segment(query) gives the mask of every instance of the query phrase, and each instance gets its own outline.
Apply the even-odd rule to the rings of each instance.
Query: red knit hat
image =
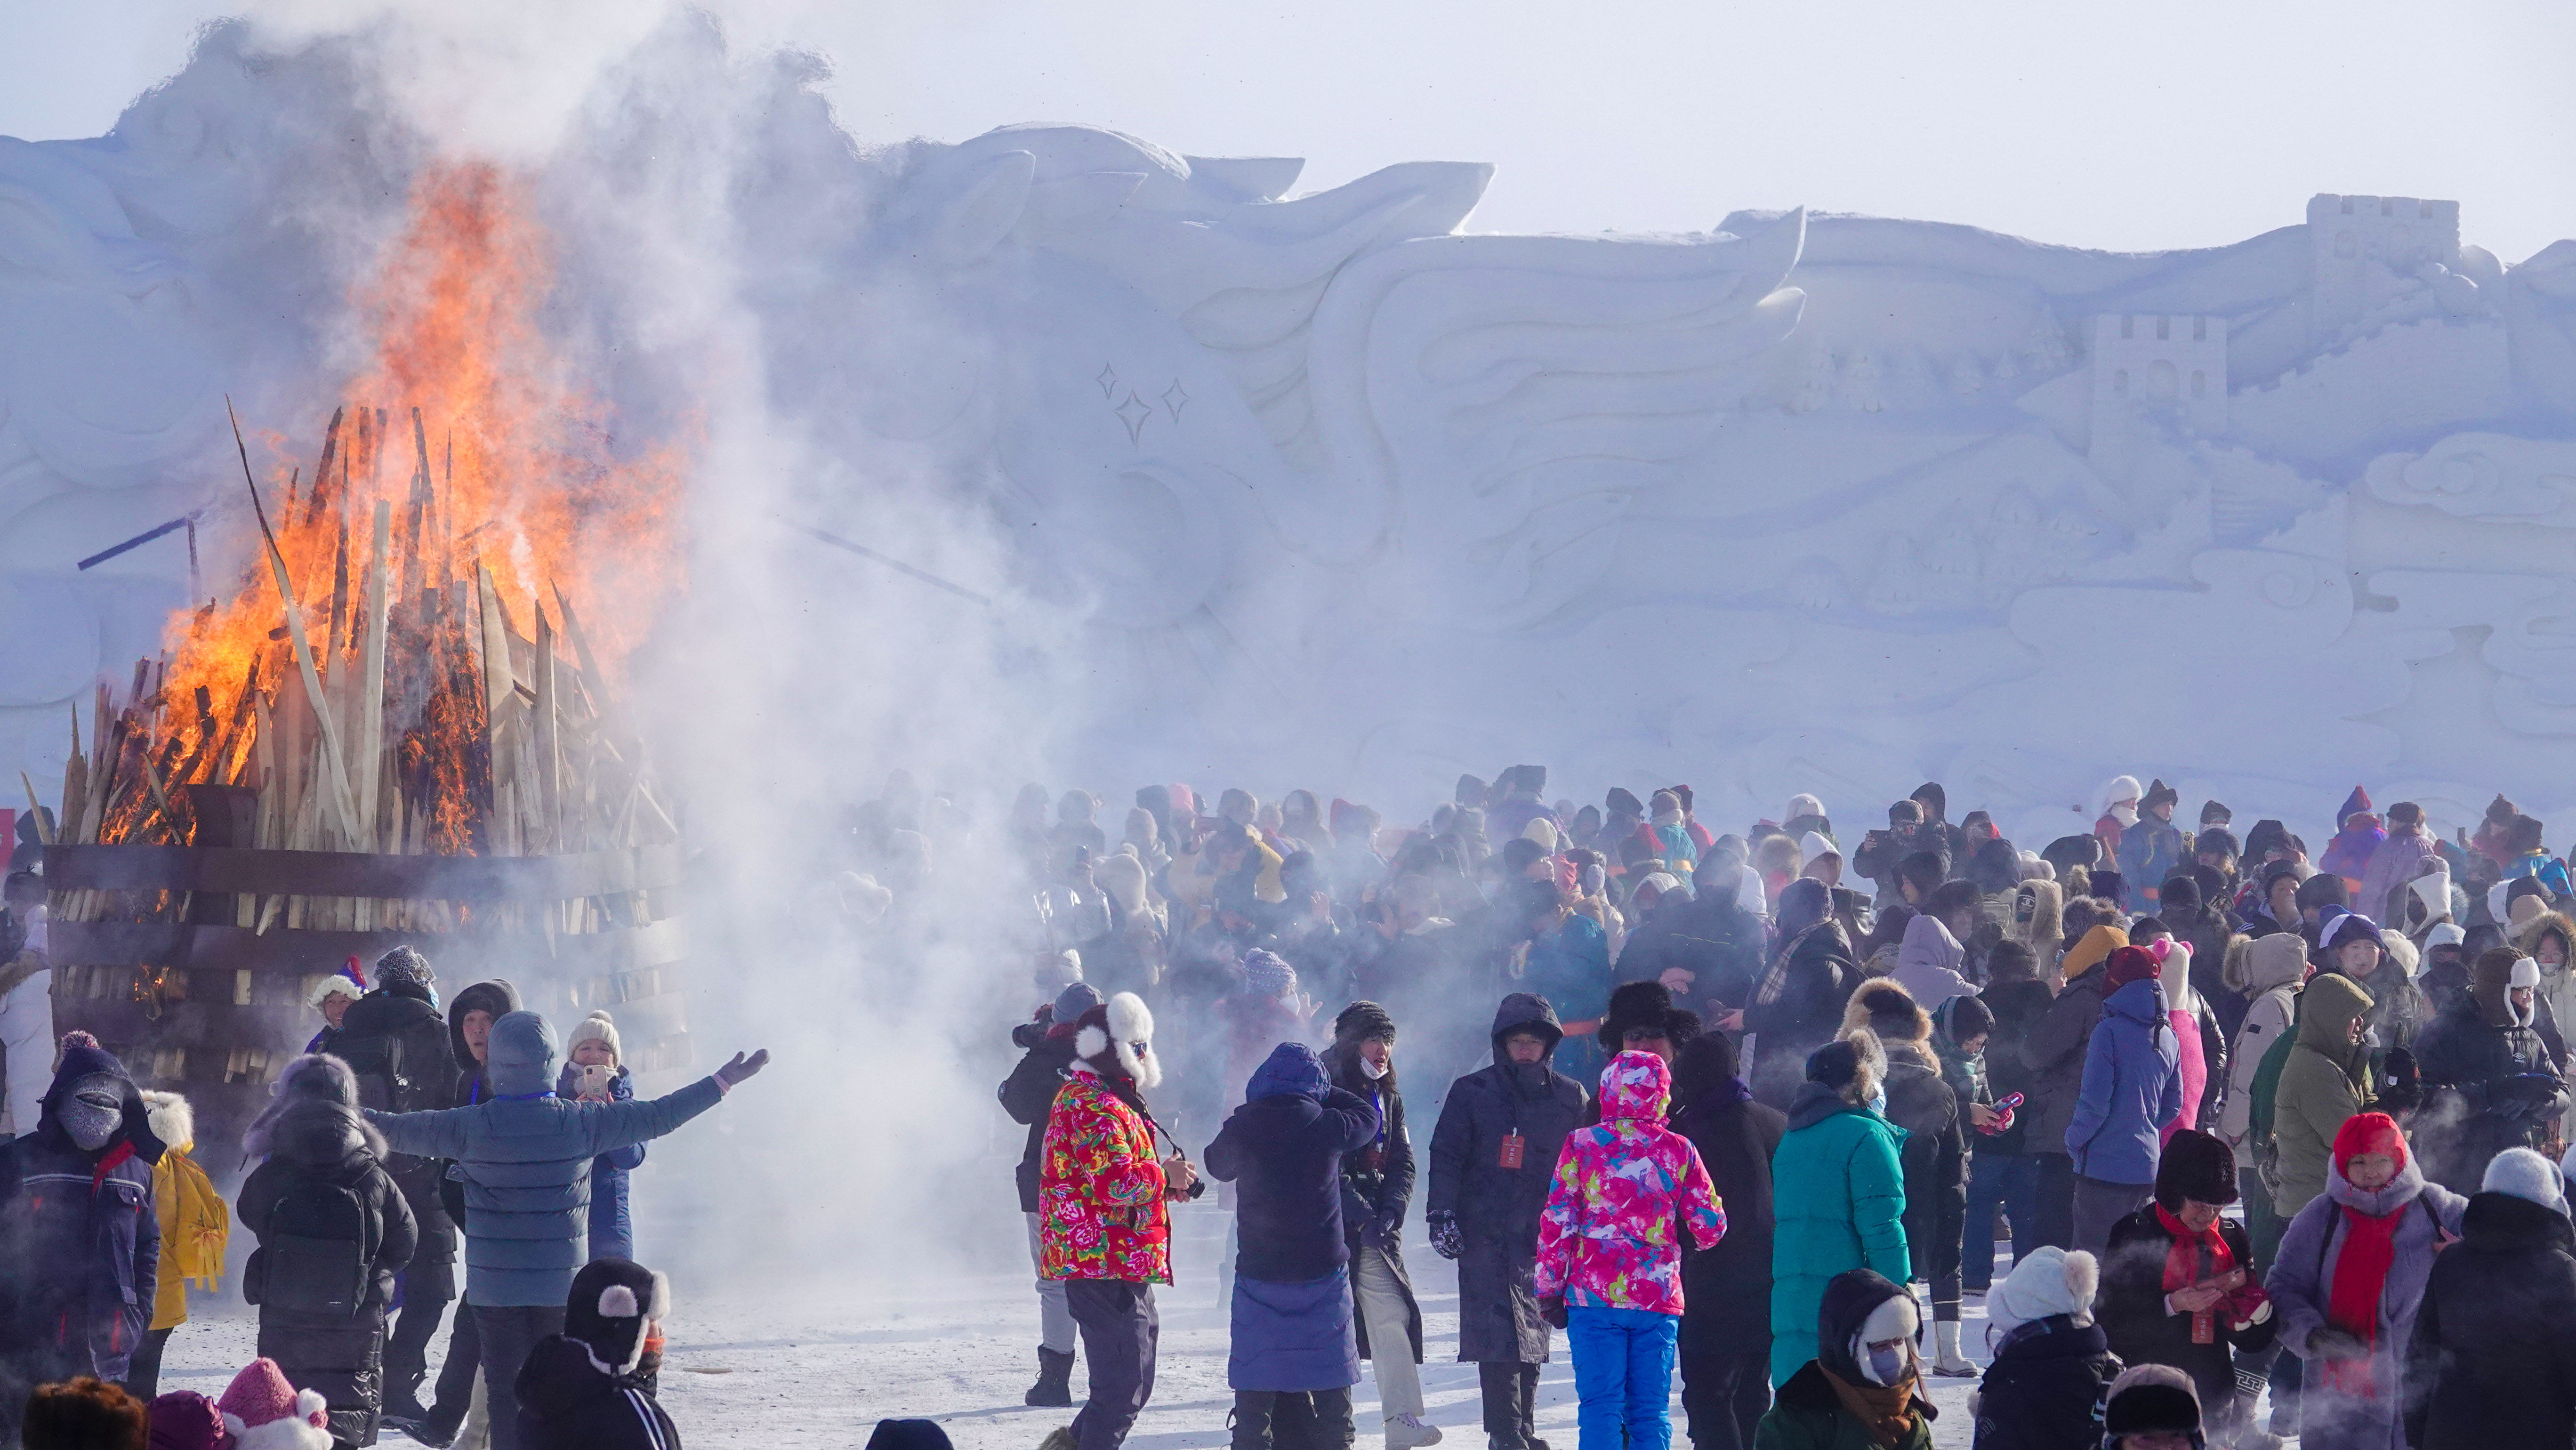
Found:
[[[2135,981],[2156,979],[2160,977],[2162,963],[2146,949],[2134,945],[2115,948],[2106,961],[2106,982],[2109,989],[2115,991]]]
[[[2332,1147],[2333,1161],[2339,1173],[2347,1172],[2350,1161],[2357,1156],[2374,1153],[2389,1156],[2400,1171],[2407,1161],[2407,1147],[2399,1127],[2388,1114],[2368,1111],[2347,1119],[2336,1135]]]
[[[327,1402],[322,1394],[310,1389],[296,1390],[273,1359],[264,1357],[252,1361],[238,1373],[217,1402],[225,1427],[240,1450],[324,1450],[332,1442],[327,1426]]]

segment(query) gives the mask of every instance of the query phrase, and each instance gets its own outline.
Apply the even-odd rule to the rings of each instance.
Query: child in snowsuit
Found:
[[[144,1091],[150,1128],[166,1147],[153,1176],[156,1217],[163,1244],[161,1271],[149,1329],[131,1359],[125,1386],[137,1398],[148,1402],[155,1397],[161,1356],[172,1331],[187,1319],[186,1284],[193,1280],[200,1291],[213,1291],[225,1268],[230,1216],[225,1204],[193,1157],[193,1114],[185,1098],[174,1092]]]
[[[633,1101],[632,1076],[621,1061],[620,1041],[613,1021],[606,1011],[594,1011],[572,1029],[567,1046],[568,1059],[557,1087],[558,1096],[584,1101],[619,1102]],[[587,1247],[589,1259],[632,1259],[634,1243],[629,1198],[629,1175],[645,1161],[646,1145],[640,1142],[596,1156],[592,1161]],[[607,1068],[606,1081],[593,1091],[583,1092],[584,1068]]]
[[[158,1282],[161,1238],[153,1200],[153,1169],[164,1149],[149,1127],[147,1106],[121,1064],[84,1031],[67,1034],[52,1085],[41,1101],[34,1131],[0,1146],[0,1444],[14,1443],[31,1387],[84,1375],[121,1382],[147,1326]]]
[[[1670,1073],[1660,1055],[1622,1051],[1601,1075],[1601,1124],[1575,1131],[1566,1141],[1540,1223],[1534,1288],[1552,1320],[1566,1326],[1575,1362],[1582,1450],[1620,1450],[1623,1428],[1629,1450],[1667,1450],[1671,1437],[1668,1408],[1683,1301],[1679,1231],[1685,1221],[1698,1249],[1713,1249],[1725,1231],[1724,1211],[1691,1140],[1662,1126],[1670,1100]]]
[[[2086,1445],[2095,1438],[2102,1399],[2122,1366],[2093,1317],[2092,1304],[2098,1285],[2098,1267],[2092,1254],[2041,1245],[2024,1258],[1988,1298],[1988,1337],[1993,1359],[1970,1406],[1975,1424],[1974,1450],[2048,1450]]]
[[[534,1346],[516,1380],[518,1438],[526,1450],[680,1450],[676,1427],[653,1393],[662,1351],[662,1323],[669,1313],[671,1299],[667,1276],[621,1258],[597,1258],[576,1274],[565,1308],[563,1333],[543,1338]]]

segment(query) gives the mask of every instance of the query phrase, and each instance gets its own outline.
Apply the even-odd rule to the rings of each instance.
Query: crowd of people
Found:
[[[250,1167],[229,1210],[193,1157],[194,1119],[182,1095],[141,1089],[122,1063],[85,1032],[64,1034],[39,1101],[11,1107],[32,1128],[0,1144],[0,1442],[42,1450],[299,1450],[372,1445],[387,1426],[434,1447],[468,1442],[509,1450],[675,1450],[678,1431],[655,1397],[670,1290],[666,1276],[636,1263],[626,1181],[649,1140],[675,1131],[766,1065],[767,1052],[736,1056],[709,1076],[658,1099],[636,1099],[612,1017],[596,1012],[573,1028],[567,1061],[554,1027],[503,980],[472,983],[441,1006],[432,964],[414,947],[397,947],[376,963],[372,987],[358,962],[315,985],[308,1002],[325,1023],[303,1054],[286,1063],[240,1145]],[[239,1293],[258,1309],[258,1358],[219,1399],[158,1387],[164,1347],[188,1317],[188,1286],[214,1287],[236,1223],[257,1241],[240,1274]],[[450,1337],[435,1388],[428,1386],[427,1353],[445,1321]]]
[[[2317,851],[2278,819],[2245,829],[2215,800],[2184,830],[2174,789],[2121,776],[2104,789],[2095,826],[2025,850],[1929,783],[1848,837],[1810,794],[1736,835],[1700,823],[1688,786],[1550,802],[1540,766],[1460,784],[1417,826],[1299,789],[1276,802],[1157,784],[1138,791],[1113,843],[1094,795],[1023,790],[1009,840],[1035,900],[1037,1008],[1000,1099],[1027,1134],[1019,1184],[1043,1314],[1034,1405],[1072,1406],[1078,1361],[1089,1393],[1046,1450],[1116,1450],[1154,1391],[1157,1285],[1171,1285],[1170,1205],[1217,1188],[1235,1223],[1224,1268],[1236,1450],[1353,1444],[1352,1386],[1373,1372],[1388,1450],[1439,1442],[1422,1409],[1420,1316],[1403,1239],[1417,1184],[1430,1249],[1456,1266],[1459,1360],[1478,1365],[1487,1450],[1535,1450],[1534,1391],[1558,1330],[1571,1346],[1582,1450],[1667,1446],[1674,1373],[1690,1440],[1704,1449],[1930,1445],[1928,1377],[1970,1379],[1977,1446],[2372,1450],[2569,1442],[2576,1433],[2576,1259],[2563,1141],[2575,896],[2539,822],[2499,796],[2474,829],[2438,835],[2413,801],[2380,811],[2356,788]],[[899,779],[862,820],[899,851],[919,795]],[[1435,1125],[1421,1160],[1407,1134],[1406,1088]],[[1984,1299],[1985,1343],[1962,1343],[1968,1298]]]

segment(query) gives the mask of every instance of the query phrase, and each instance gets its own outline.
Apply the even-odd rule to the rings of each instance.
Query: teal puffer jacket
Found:
[[[1771,1309],[1773,1383],[1784,1384],[1817,1352],[1817,1321],[1826,1285],[1838,1274],[1865,1266],[1901,1286],[1912,1274],[1902,1221],[1905,1204],[1900,1152],[1906,1133],[1866,1106],[1855,1106],[1830,1087],[1813,1081],[1802,1084],[1790,1110],[1788,1129],[1773,1159],[1775,1228]]]

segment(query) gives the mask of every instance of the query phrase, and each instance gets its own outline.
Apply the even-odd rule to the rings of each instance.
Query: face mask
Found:
[[[1889,1101],[1883,1084],[1874,1093],[1869,1104],[1872,1110],[1884,1116]]]
[[[1900,1342],[1883,1346],[1861,1346],[1864,1352],[1858,1358],[1863,1373],[1873,1384],[1883,1387],[1891,1387],[1902,1382],[1911,1366],[1912,1350],[1910,1343]]]
[[[2111,808],[2110,815],[2125,828],[2136,824],[2139,818],[2136,808],[2125,804]]]
[[[1375,1062],[1363,1055],[1359,1060],[1359,1067],[1364,1076],[1373,1081],[1383,1079],[1389,1071],[1389,1067]]]
[[[81,1150],[92,1153],[108,1143],[122,1122],[122,1103],[111,1088],[89,1087],[77,1089],[57,1105],[57,1116],[66,1133]]]

